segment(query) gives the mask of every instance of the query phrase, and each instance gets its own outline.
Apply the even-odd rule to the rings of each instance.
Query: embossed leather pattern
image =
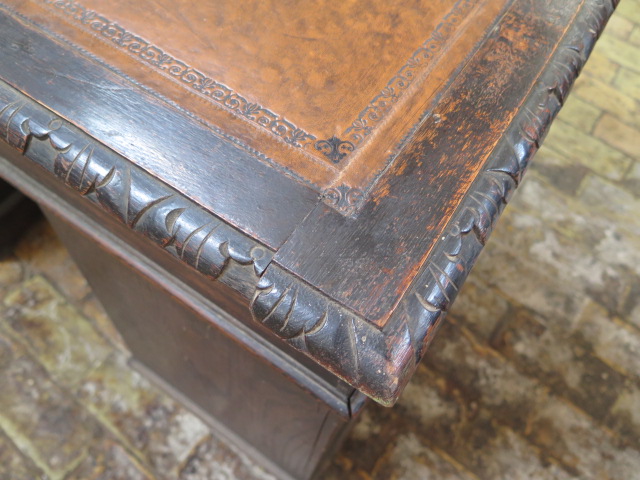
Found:
[[[276,2],[257,2],[250,7],[233,2],[202,2],[180,1],[102,2],[98,0],[31,0],[26,3],[6,0],[7,7],[18,8],[23,15],[159,92],[238,140],[261,152],[321,191],[339,186],[366,192],[386,165],[402,133],[413,125],[453,71],[461,66],[470,49],[483,38],[499,10],[508,0],[471,0],[376,3],[366,2],[295,2],[286,6]],[[421,105],[418,112],[401,108],[406,105]],[[340,210],[342,203],[327,202]],[[353,206],[344,210],[352,214]]]

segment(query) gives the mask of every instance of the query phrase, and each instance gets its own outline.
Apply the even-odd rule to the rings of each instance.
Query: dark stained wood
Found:
[[[325,205],[318,206],[277,253],[276,262],[345,306],[380,326],[384,325],[468,189],[505,129],[511,122],[568,25],[580,1],[569,2],[551,18],[547,2],[529,0],[516,3],[503,18],[499,26],[451,87],[441,102],[420,127],[409,143],[395,160],[391,169],[377,184],[370,199],[355,218],[344,217]],[[478,77],[482,78],[483,88],[478,88]]]
[[[74,124],[142,168],[149,171],[204,207],[213,210],[228,222],[273,247],[279,246],[319,199],[317,193],[310,188],[269,166],[267,159],[229,139],[225,139],[222,131],[216,132],[154,95],[95,61],[46,36],[35,27],[11,16],[0,8],[0,30],[2,37],[0,48],[0,65],[12,65],[0,70],[0,78],[38,101],[65,118],[73,119]]]
[[[340,385],[333,385],[237,322],[188,286],[159,267],[162,262],[151,262],[116,237],[110,223],[97,224],[104,216],[90,217],[70,204],[64,196],[49,190],[38,174],[46,171],[36,168],[32,178],[12,165],[20,156],[0,144],[0,173],[33,196],[43,207],[56,230],[89,281],[139,363],[145,366],[143,373],[154,372],[152,378],[188,405],[230,442],[237,444],[281,478],[311,478],[326,458],[338,447],[363,403],[360,396]],[[32,141],[26,155],[35,154],[44,142]]]
[[[165,185],[155,181],[136,167],[122,164],[122,159],[88,140],[82,133],[61,121],[56,131],[39,137],[27,136],[15,137],[16,144],[26,146],[23,155],[5,143],[0,144],[0,174],[16,183],[18,172],[30,181],[22,189],[48,208],[59,198],[67,204],[58,208],[58,212],[80,212],[85,223],[91,218],[110,232],[113,240],[130,245],[154,264],[167,271],[204,297],[212,301],[253,330],[259,330],[247,307],[257,279],[255,269],[270,259],[269,250],[252,266],[252,254],[241,254],[262,246],[251,241],[184,199]],[[21,110],[12,116],[9,110],[0,115],[0,136],[6,131],[2,120],[11,117],[17,125],[25,124],[27,118],[31,128],[44,132],[55,116],[44,109],[32,104],[13,90],[0,86],[0,104],[22,103]],[[313,361],[280,341],[275,334],[267,335],[260,329],[265,338],[334,387],[349,396],[353,389]],[[86,157],[75,163],[75,174],[70,174],[55,159],[73,158],[88,145],[92,147],[91,162],[85,163]],[[186,254],[185,242],[189,237],[195,252],[199,251],[197,269]],[[140,211],[148,216],[152,213],[151,220],[161,214],[161,221],[145,221],[143,215],[135,225],[124,218],[137,218]],[[124,196],[121,187],[130,191],[128,206],[119,200]],[[69,185],[79,189],[88,201],[77,202],[77,193]],[[166,219],[175,217],[175,212],[181,212],[180,216],[172,220],[173,228],[168,232]],[[190,234],[198,229],[200,225],[208,226],[200,236]],[[112,172],[111,182],[103,182],[104,176],[99,173]],[[85,172],[86,182],[69,183],[80,178],[79,172]],[[77,142],[70,147],[62,139],[76,138]],[[184,230],[170,242],[174,231]],[[164,203],[158,204],[153,201],[157,198],[165,198]],[[44,197],[38,196],[43,191],[51,191]],[[127,181],[118,181],[125,172]],[[60,145],[67,154],[60,156]],[[59,177],[66,178],[66,184],[59,181]],[[219,252],[223,244],[226,255]],[[161,239],[157,244],[148,239]],[[98,188],[86,188],[96,183]],[[232,257],[243,262],[238,264]]]
[[[136,359],[196,405],[210,424],[222,424],[224,429],[232,432],[275,465],[269,465],[280,479],[284,476],[280,469],[294,478],[310,478],[327,452],[333,451],[349,425],[349,417],[344,418],[325,404],[314,399],[302,388],[289,380],[286,375],[271,368],[247,351],[243,343],[232,341],[167,288],[172,279],[147,278],[130,264],[131,253],[110,251],[63,221],[54,214],[45,210],[47,217],[90,283]],[[260,401],[246,402],[256,396]],[[220,315],[211,310],[209,316]]]
[[[62,201],[73,213],[65,218],[100,245],[81,240],[77,248],[65,227],[59,227],[138,356],[152,370],[216,417],[227,417],[236,433],[260,444],[259,448],[295,475],[308,476],[342,429],[338,417],[348,419],[363,403],[346,383],[386,406],[396,402],[550,126],[618,0],[471,0],[420,2],[328,2],[325,9],[296,20],[310,2],[282,12],[280,4],[262,3],[245,16],[246,4],[231,2],[220,16],[212,3],[194,5],[191,0],[160,1],[155,22],[146,23],[136,12],[148,3],[53,0],[7,0],[0,7],[0,130],[8,162],[0,162],[1,172],[42,203]],[[266,423],[295,433],[276,448],[265,444],[269,427],[257,426],[257,441],[245,421],[224,409],[228,397],[235,403],[264,376],[275,381],[305,420],[280,405]],[[238,318],[231,320],[192,307],[204,296]],[[237,362],[239,385],[209,362]],[[126,281],[120,286],[95,274],[94,249],[95,263]],[[246,18],[261,17],[260,33],[248,40]],[[266,416],[264,399],[254,398],[243,406]],[[362,43],[376,46],[362,61],[351,51]],[[243,43],[227,37],[215,44],[216,35],[236,29]],[[291,23],[295,38],[283,37],[280,22]],[[285,447],[300,434],[301,455]],[[318,434],[316,447],[310,446],[305,425]],[[212,34],[204,23],[214,17],[221,27]],[[179,295],[168,279],[187,284]],[[318,364],[311,368],[293,349]],[[85,226],[104,221],[106,229]],[[152,298],[162,298],[159,314]],[[414,7],[426,18],[412,17]],[[350,7],[363,15],[352,19]],[[44,198],[37,185],[47,186]],[[278,395],[264,386],[269,398]]]
[[[295,257],[285,253],[291,243],[279,251],[261,279],[252,307],[258,320],[286,340],[380,403],[391,405],[396,401],[426,349],[490,234],[494,224],[526,170],[528,163],[539,147],[617,2],[584,2],[576,17],[559,18],[554,6],[561,11],[569,5],[523,2],[526,24],[532,24],[538,8],[550,8],[545,18],[569,27],[552,54],[541,66],[540,74],[520,103],[513,106],[517,113],[484,154],[492,152],[482,163],[474,164],[474,156],[468,158],[470,168],[480,168],[461,192],[449,191],[453,201],[441,191],[438,183],[450,183],[460,176],[469,178],[465,165],[454,164],[457,168],[442,167],[442,173],[434,172],[436,181],[430,184],[428,176],[418,185],[413,177],[430,170],[423,153],[440,148],[453,159],[466,154],[482,144],[485,137],[462,127],[471,118],[471,127],[491,124],[490,117],[476,119],[473,109],[460,111],[466,115],[450,117],[438,112],[419,129],[415,140],[407,149],[418,157],[408,156],[398,163],[396,173],[382,179],[382,197],[370,201],[357,219],[335,217],[324,208],[309,216],[304,227],[295,233],[290,243],[310,230],[328,240],[321,242],[307,238],[312,246]],[[365,297],[375,307],[385,294],[395,297],[379,327],[356,311],[370,309]],[[351,295],[323,289],[323,284],[301,281],[299,267],[314,262],[316,267],[307,272],[331,286],[341,282]],[[505,56],[504,48],[497,48],[480,60],[479,71],[472,71],[490,79],[496,65],[487,60]],[[437,220],[437,226],[419,223],[439,206],[438,202],[452,202],[451,211]],[[410,274],[396,281],[400,291],[378,286],[397,273],[397,264],[411,268]],[[409,265],[405,256],[409,245],[426,256]],[[459,108],[478,96],[458,92],[461,96],[453,99],[453,105]],[[448,146],[429,142],[440,133],[460,149],[449,150]],[[382,228],[389,239],[403,240],[392,251],[377,233]],[[508,89],[504,82],[517,81],[507,69],[497,96]],[[429,202],[405,189],[405,181],[423,195],[431,195]],[[360,275],[352,275],[359,261],[366,263],[368,259],[370,269],[360,268]],[[363,294],[343,280],[345,275],[367,292]],[[294,258],[301,262],[286,270],[275,262],[288,264]],[[432,241],[433,245],[416,246],[415,237]],[[526,67],[530,57],[524,49],[520,65]],[[341,242],[350,237],[352,250],[346,251]],[[526,25],[514,32],[531,32]],[[325,263],[314,261],[319,255],[325,259]],[[331,259],[341,259],[327,267]],[[352,268],[340,270],[344,263]],[[486,89],[496,88],[490,82]]]

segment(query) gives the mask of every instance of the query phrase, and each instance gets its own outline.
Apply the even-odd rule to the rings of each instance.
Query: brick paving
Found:
[[[640,479],[640,0],[623,0],[520,189],[504,215],[429,353],[395,409],[369,406],[326,474],[327,479]],[[70,258],[45,223],[36,224],[8,259],[0,260],[0,480],[35,479],[272,479],[240,452],[220,440],[198,418],[127,366],[128,352]]]

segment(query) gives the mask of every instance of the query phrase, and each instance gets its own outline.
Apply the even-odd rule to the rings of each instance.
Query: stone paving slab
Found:
[[[114,479],[131,480],[151,480],[155,477],[149,472],[144,470],[126,450],[122,445],[112,440],[107,440],[99,442],[92,442],[91,447],[82,461],[66,478],[68,480],[110,480]]]
[[[330,480],[445,479],[640,479],[640,0],[623,0],[513,201],[505,213],[428,354],[395,409],[369,406],[323,477]],[[129,367],[127,349],[79,272],[44,221],[30,230],[11,256],[0,261],[0,480],[169,479],[191,480],[274,479],[233,446],[225,444],[194,415]]]
[[[32,459],[34,463],[53,479],[61,478],[81,461],[88,447],[92,442],[101,437],[102,427],[90,417],[72,395],[53,383],[42,366],[15,341],[10,337],[0,333],[0,423],[0,427],[22,453]]]
[[[83,379],[91,370],[104,361],[111,349],[105,339],[96,331],[44,278],[38,275],[22,283],[16,288],[7,292],[4,298],[4,325],[23,341],[29,350],[47,370],[54,381],[61,386],[71,388]]]
[[[38,469],[35,464],[18,449],[13,443],[10,438],[0,431],[0,480],[47,480],[48,476]]]
[[[158,472],[159,478],[176,478],[181,465],[185,462],[192,452],[209,434],[209,430],[201,420],[161,392],[138,373],[129,368],[123,355],[115,353],[98,368],[89,374],[74,395],[111,431],[154,471]]]

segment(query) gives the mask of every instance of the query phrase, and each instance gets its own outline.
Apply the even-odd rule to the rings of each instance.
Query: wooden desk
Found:
[[[140,366],[281,476],[311,477],[336,446],[368,398],[389,406],[399,397],[551,123],[617,2],[613,0],[475,0],[374,3],[359,2],[307,3],[257,2],[249,8],[231,2],[145,1],[135,2],[4,0],[0,7],[0,175],[40,203],[123,336]]]

